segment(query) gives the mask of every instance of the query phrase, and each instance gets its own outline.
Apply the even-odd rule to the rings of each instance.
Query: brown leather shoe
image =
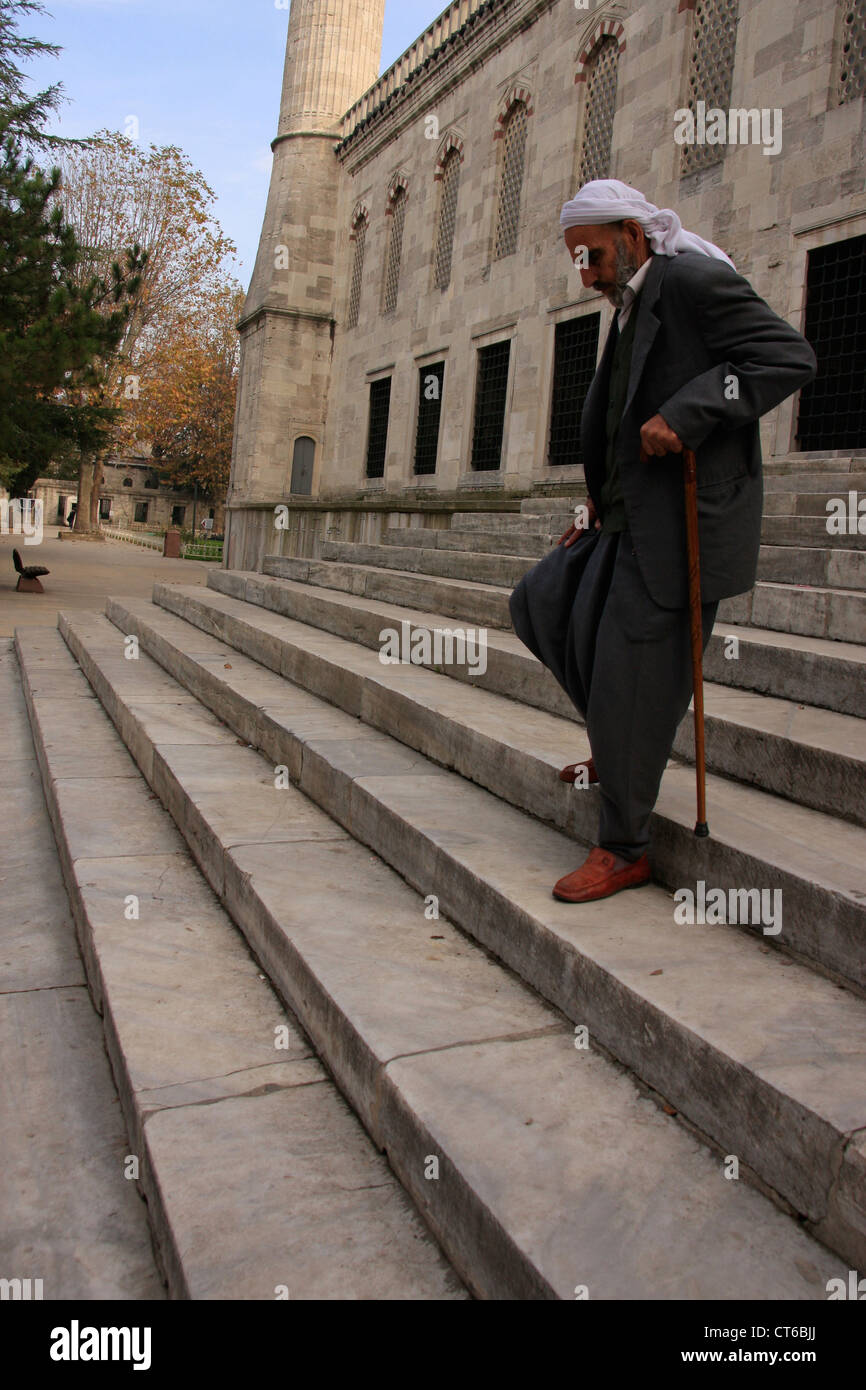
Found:
[[[598,783],[599,779],[595,768],[594,759],[591,757],[581,762],[564,767],[559,774],[559,780],[573,784],[577,779],[577,774],[578,770],[586,768],[588,772],[588,782],[590,785]]]
[[[585,902],[607,897],[627,888],[637,887],[649,881],[651,873],[648,857],[645,853],[638,860],[622,869],[617,869],[615,854],[596,846],[590,852],[584,864],[574,872],[560,879],[553,888],[553,895],[558,899],[571,902]]]

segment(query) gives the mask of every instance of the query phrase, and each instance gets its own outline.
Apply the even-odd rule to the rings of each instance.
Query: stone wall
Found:
[[[306,433],[317,442],[312,497],[332,505],[370,499],[370,529],[383,508],[405,511],[415,494],[438,490],[459,508],[479,490],[506,498],[541,490],[577,491],[583,481],[580,467],[547,465],[555,325],[576,315],[600,315],[599,354],[613,315],[606,299],[583,289],[562,242],[558,221],[561,205],[575,192],[586,113],[588,63],[601,36],[612,35],[620,46],[610,174],[639,187],[657,205],[676,207],[686,227],[720,244],[770,305],[799,329],[803,324],[807,252],[815,246],[866,232],[863,99],[836,104],[843,5],[824,0],[741,0],[729,106],[782,112],[782,149],[766,155],[761,144],[727,144],[717,165],[684,176],[682,147],[674,140],[677,110],[686,107],[696,0],[587,0],[459,0],[345,113],[337,154],[336,204],[315,204],[315,188],[330,184],[324,147],[295,160],[287,174],[307,187],[281,234],[316,242],[333,216],[333,270],[325,250],[281,302],[290,315],[314,296],[319,323],[271,315],[246,329],[231,505],[270,507],[289,499],[293,441]],[[512,341],[501,469],[474,474],[470,466],[478,349],[507,337]],[[530,110],[517,250],[499,261],[493,255],[503,119],[515,94]],[[446,362],[436,473],[416,478],[412,471],[421,366]],[[453,145],[462,152],[451,282],[443,291],[433,284],[441,157]],[[395,312],[381,312],[390,189],[405,186],[407,202],[399,291]],[[383,376],[392,377],[385,476],[365,479],[370,381]],[[796,400],[792,398],[761,423],[765,458],[783,458],[795,450]],[[364,210],[369,220],[358,326],[346,328],[354,249],[352,222]],[[269,538],[269,520],[237,517],[246,558],[257,565]],[[307,520],[291,542],[304,546],[325,532]],[[274,213],[270,202],[261,254],[272,255]]]

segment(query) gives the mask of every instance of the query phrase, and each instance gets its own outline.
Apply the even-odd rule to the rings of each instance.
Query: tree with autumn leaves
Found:
[[[139,245],[148,258],[117,350],[100,364],[97,401],[119,411],[109,447],[80,455],[75,530],[92,531],[98,528],[98,499],[103,459],[110,453],[123,453],[142,443],[152,445],[154,463],[166,480],[183,487],[197,483],[211,497],[225,491],[228,483],[237,370],[236,324],[242,297],[241,287],[225,269],[235,246],[222,232],[211,211],[214,195],[202,176],[177,147],[142,147],[119,133],[100,131],[86,147],[62,152],[59,201],[82,249],[80,277],[103,274],[123,246]]]
[[[240,344],[236,327],[243,306],[244,292],[238,284],[225,283],[214,291],[195,318],[178,324],[166,349],[148,375],[141,380],[138,400],[129,414],[139,440],[151,443],[153,462],[166,482],[179,487],[198,485],[204,496],[213,499],[224,497],[229,481]]]
[[[148,442],[167,479],[181,485],[198,483],[207,495],[216,496],[228,483],[237,360],[233,315],[241,300],[240,287],[226,271],[235,248],[212,217],[213,192],[177,147],[143,148],[126,137],[105,130],[86,140],[65,140],[43,129],[63,98],[60,83],[30,97],[17,62],[60,49],[17,32],[22,17],[46,12],[39,0],[0,0],[0,479],[18,495],[26,492],[40,471],[79,479],[76,531],[96,531],[103,458]],[[53,167],[39,167],[46,151]]]

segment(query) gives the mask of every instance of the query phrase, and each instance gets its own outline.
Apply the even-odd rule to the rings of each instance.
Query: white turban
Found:
[[[616,179],[592,180],[584,185],[574,198],[563,206],[559,223],[563,229],[573,226],[606,224],[626,219],[636,220],[642,227],[654,253],[673,256],[686,251],[694,251],[726,262],[735,269],[732,260],[717,246],[682,228],[680,217],[671,209],[660,209],[646,200],[640,191]]]

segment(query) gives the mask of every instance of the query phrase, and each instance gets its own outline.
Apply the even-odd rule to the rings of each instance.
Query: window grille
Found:
[[[556,325],[552,404],[548,454],[549,466],[581,464],[582,460],[580,450],[580,422],[586,395],[596,369],[600,315],[595,314],[572,319]]]
[[[578,178],[578,187],[591,180],[608,178],[616,102],[619,43],[615,37],[607,36],[601,41],[590,64],[587,79],[584,130]]]
[[[500,468],[510,353],[510,339],[479,349],[478,358],[476,396],[471,467],[475,470],[494,470]]]
[[[866,93],[866,0],[848,0],[844,7],[839,73],[837,85],[837,99],[840,104],[853,100]]]
[[[689,70],[689,109],[696,115],[698,101],[704,101],[707,110],[714,107],[727,111],[729,107],[735,54],[738,13],[738,0],[696,0],[695,23]],[[725,145],[693,142],[683,145],[683,175],[720,163],[723,157]]]
[[[817,356],[818,370],[815,380],[801,390],[797,436],[802,450],[847,449],[866,449],[866,397],[862,388],[866,373],[866,234],[812,250],[808,258],[805,334]]]
[[[435,285],[441,289],[447,288],[450,281],[460,169],[460,156],[457,150],[452,150],[446,158],[442,174],[439,223],[435,259]]]
[[[139,502],[135,504],[134,519],[135,523],[144,523],[148,521],[149,502]]]
[[[399,282],[401,254],[406,204],[405,190],[399,188],[391,202],[392,211],[386,270],[384,312],[393,311],[396,305]]]
[[[293,461],[290,488],[292,493],[311,495],[315,455],[315,442],[311,437],[303,436],[295,440],[293,451]]]
[[[527,114],[525,102],[517,101],[513,105],[504,127],[504,149],[494,253],[494,259],[500,259],[515,252],[518,235],[521,192],[524,170],[527,127]]]
[[[384,478],[384,472],[390,403],[391,377],[386,377],[370,383],[368,437],[366,472],[368,478]]]
[[[355,246],[347,325],[348,329],[356,326],[358,322],[363,271],[367,222],[363,217],[354,228]]]
[[[416,436],[414,474],[431,474],[435,472],[439,435],[445,363],[439,362],[419,369],[419,403]]]

